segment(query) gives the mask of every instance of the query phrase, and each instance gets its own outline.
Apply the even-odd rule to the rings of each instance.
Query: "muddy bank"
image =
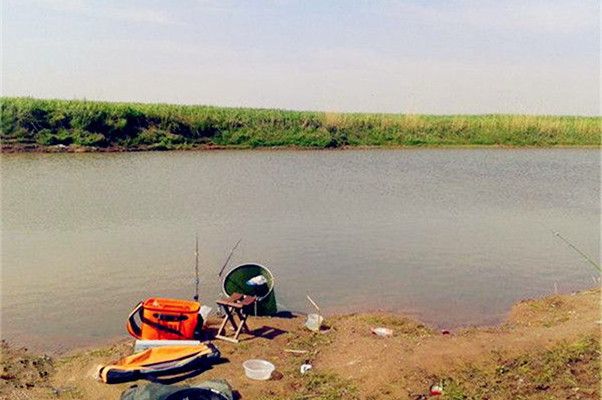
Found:
[[[434,383],[442,384],[444,389],[441,399],[598,399],[600,395],[600,289],[575,294],[523,301],[513,307],[505,323],[499,326],[471,328],[443,334],[404,316],[386,313],[355,314],[328,318],[330,329],[327,333],[315,334],[303,329],[304,317],[280,318],[252,318],[249,323],[256,336],[246,335],[239,345],[216,341],[224,357],[229,361],[185,382],[191,384],[214,378],[226,378],[244,399],[417,399]],[[52,358],[3,345],[2,374],[0,378],[0,398],[47,399],[116,399],[130,384],[108,385],[97,382],[91,377],[96,367],[131,353],[133,341],[127,340],[103,348],[75,351],[63,356]],[[244,377],[241,363],[248,358],[264,358],[274,363],[282,379],[263,382],[250,381]],[[376,337],[369,329],[382,325],[393,330],[393,337]],[[314,367],[310,374],[300,375],[299,366],[308,359]],[[290,353],[284,349],[300,350],[304,353]],[[218,321],[212,320],[209,326],[213,328]]]

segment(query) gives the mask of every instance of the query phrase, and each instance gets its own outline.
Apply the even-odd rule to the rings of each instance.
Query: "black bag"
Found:
[[[234,400],[232,389],[228,383],[224,380],[210,380],[194,386],[174,386],[152,383],[142,386],[133,386],[122,393],[120,400]]]

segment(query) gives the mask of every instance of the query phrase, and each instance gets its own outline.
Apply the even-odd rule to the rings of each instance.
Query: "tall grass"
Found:
[[[442,116],[385,114],[304,112],[266,109],[229,108],[159,104],[117,103],[87,101],[47,100],[28,98],[0,98],[1,138],[4,147],[42,148],[55,145],[67,145],[94,148],[115,148],[147,150],[189,148],[204,145],[251,148],[256,147],[289,146],[321,148],[351,146],[434,146],[457,145],[505,145],[518,146],[599,145],[602,131],[600,117],[498,115],[466,116]]]

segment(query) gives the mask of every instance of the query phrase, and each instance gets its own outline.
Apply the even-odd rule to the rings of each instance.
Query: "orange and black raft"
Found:
[[[202,318],[199,313],[200,305],[198,302],[185,300],[161,298],[151,298],[139,303],[129,315],[126,327],[129,333],[134,337],[138,339],[151,340],[191,340],[199,338],[203,323]],[[139,326],[136,321],[137,316],[140,320]]]
[[[139,353],[125,357],[109,365],[102,367],[99,371],[99,378],[106,383],[120,383],[143,379],[152,381],[180,377],[192,371],[203,371],[208,369],[220,359],[220,352],[211,343],[189,346],[168,346],[151,348]]]

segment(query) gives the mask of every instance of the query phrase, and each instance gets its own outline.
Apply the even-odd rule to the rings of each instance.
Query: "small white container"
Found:
[[[307,320],[305,324],[305,325],[308,329],[317,333],[320,329],[323,321],[323,317],[318,314],[308,314],[307,316]]]
[[[272,373],[275,369],[275,366],[271,363],[267,361],[259,359],[251,359],[246,361],[242,364],[245,371],[245,375],[249,378],[255,380],[266,380],[270,379]]]

